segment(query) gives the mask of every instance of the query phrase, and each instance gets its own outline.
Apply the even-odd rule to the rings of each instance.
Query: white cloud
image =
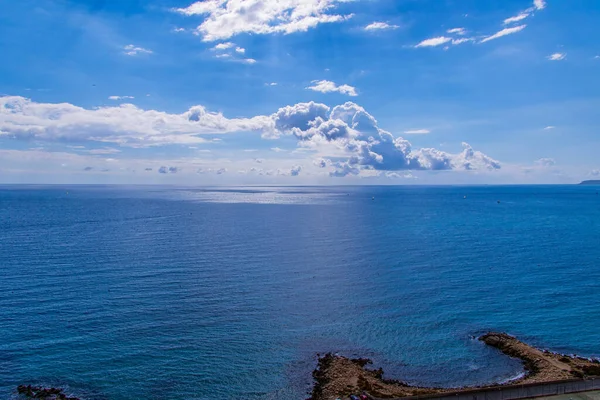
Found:
[[[214,57],[219,58],[230,58],[232,57],[231,54],[223,53],[225,54],[218,54]]]
[[[279,84],[276,82],[273,82],[269,83],[265,83],[266,86],[276,86]]]
[[[249,58],[241,60],[243,63],[250,64],[255,64],[257,61],[256,60],[251,58]]]
[[[547,57],[549,59],[547,60],[556,61],[560,61],[565,59],[566,58],[566,54],[562,53],[555,53]]]
[[[109,99],[112,100],[116,101],[120,100],[129,99],[134,99],[134,96],[109,96]]]
[[[544,167],[548,167],[556,165],[556,163],[554,159],[550,158],[541,158],[535,162],[538,165]]]
[[[124,54],[131,56],[135,56],[141,54],[151,54],[154,52],[151,50],[140,47],[137,47],[131,44],[128,45],[124,46],[123,51],[124,49]]]
[[[458,39],[453,39],[452,42],[453,45],[458,45],[466,42],[470,42],[474,40],[473,38],[460,38]]]
[[[245,53],[245,49],[241,47],[236,47],[235,51],[238,53],[243,54]]]
[[[517,22],[521,21],[529,17],[530,14],[527,12],[522,12],[516,16],[505,19],[503,23],[506,25]]]
[[[37,103],[21,97],[0,97],[0,138],[30,140],[38,142],[74,140],[117,143],[123,146],[140,147],[163,145],[184,144],[188,147],[194,143],[209,142],[200,135],[207,134],[256,131],[262,133],[263,138],[274,139],[284,136],[296,139],[298,148],[322,159],[318,167],[330,168],[330,176],[361,175],[372,175],[378,171],[421,170],[495,170],[502,167],[499,162],[463,143],[463,151],[455,154],[431,148],[413,149],[411,143],[402,137],[396,137],[379,127],[376,119],[361,106],[350,102],[331,108],[324,104],[312,102],[295,104],[281,108],[271,115],[260,115],[249,118],[228,119],[221,114],[209,112],[202,106],[195,106],[180,115],[153,110],[144,110],[130,104],[92,109],[87,109],[64,103],[60,104]],[[181,164],[165,160],[161,171],[171,174],[181,171]],[[289,165],[273,173],[289,176],[300,174],[302,167]],[[105,148],[90,152],[95,155],[114,153],[116,149]],[[287,151],[277,147],[271,147],[274,152]],[[92,163],[86,162],[85,166],[96,166]],[[238,166],[246,169],[250,166]]]
[[[174,29],[173,32],[180,33],[180,32],[184,32],[185,30],[185,28],[178,27]]]
[[[397,25],[391,25],[386,22],[374,22],[363,28],[367,31],[384,30],[390,30],[397,29],[400,27]]]
[[[337,86],[334,82],[326,80],[316,80],[312,82],[313,86],[306,87],[306,89],[315,91],[323,93],[338,92],[342,94],[345,94],[349,96],[357,96],[356,88],[345,84]]]
[[[543,129],[546,130],[550,130],[555,129],[555,126],[547,126]]]
[[[400,137],[395,138],[392,134],[379,128],[375,119],[361,107],[351,102],[334,107],[329,113],[329,107],[316,103],[302,103],[280,109],[274,116],[286,116],[280,123],[276,123],[276,128],[286,134],[295,136],[299,141],[299,146],[307,148],[324,155],[332,156],[341,161],[332,162],[335,168],[329,175],[336,176],[356,175],[366,170],[386,171],[409,170],[474,170],[478,169],[491,170],[500,169],[500,163],[480,152],[472,149],[468,144],[464,143],[462,153],[453,154],[430,148],[413,150],[410,142]]]
[[[213,49],[216,50],[226,50],[235,46],[235,44],[231,42],[223,42],[225,43],[220,43],[214,46]]]
[[[449,29],[448,28],[447,33],[451,34],[464,35],[466,34],[466,32],[465,28],[459,27],[460,28],[455,28]]]
[[[403,132],[406,134],[429,134],[430,132],[430,130],[426,129],[418,129],[414,130],[409,130]]]
[[[537,10],[541,10],[545,8],[546,7],[546,3],[545,0],[534,0],[534,6]]]
[[[341,3],[347,2],[350,0],[247,0],[243,1],[235,0],[207,0],[196,2],[187,7],[174,10],[188,16],[204,16],[204,20],[196,29],[197,34],[202,36],[204,41],[212,41],[230,38],[241,33],[262,34],[282,33],[287,34],[306,31],[322,23],[340,22],[348,19],[353,16],[327,13]]]
[[[433,47],[442,45],[451,41],[452,39],[448,37],[440,36],[441,37],[437,37],[424,40],[415,46],[416,48],[423,47]]]
[[[506,28],[496,33],[481,40],[481,44],[495,39],[522,31],[527,26],[524,24],[519,26],[510,28]]]
[[[171,114],[159,111],[142,109],[130,104],[123,104],[119,106],[87,109],[66,103],[37,103],[25,98],[16,96],[0,97],[0,137],[37,140],[87,140],[101,142],[110,142],[139,147],[168,144],[188,144],[204,142],[198,135],[242,131],[256,131],[267,132],[275,128],[272,117],[264,116],[249,118],[227,119],[220,113],[209,112],[202,106],[195,106],[181,114]]]

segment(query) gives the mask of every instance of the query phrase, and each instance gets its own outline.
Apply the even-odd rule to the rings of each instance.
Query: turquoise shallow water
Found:
[[[487,330],[507,331],[535,345],[562,352],[600,356],[600,198],[595,187],[569,186],[465,187],[246,188],[216,189],[89,186],[54,187],[0,186],[0,398],[8,398],[20,383],[61,385],[85,399],[304,399],[310,387],[316,354],[330,351],[370,357],[391,376],[417,384],[450,386],[506,380],[520,373],[520,363],[503,357],[471,338]]]

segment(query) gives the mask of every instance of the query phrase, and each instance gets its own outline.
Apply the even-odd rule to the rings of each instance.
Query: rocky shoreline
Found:
[[[318,365],[313,374],[315,382],[310,400],[322,400],[351,399],[353,395],[359,398],[373,399],[396,398],[412,396],[459,392],[467,390],[490,388],[510,385],[549,382],[574,379],[580,379],[590,376],[600,376],[600,362],[580,357],[558,354],[535,348],[505,333],[490,332],[478,338],[488,345],[496,348],[506,355],[511,357],[521,359],[526,373],[518,379],[509,382],[481,387],[470,387],[449,389],[445,388],[432,388],[411,386],[401,381],[384,379],[382,369],[374,370],[366,368],[372,362],[367,359],[353,359],[331,354],[327,354],[319,358]]]

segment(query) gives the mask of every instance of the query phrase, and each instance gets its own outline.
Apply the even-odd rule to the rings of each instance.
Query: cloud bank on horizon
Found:
[[[431,148],[413,149],[409,141],[379,128],[376,119],[359,105],[349,102],[331,108],[325,104],[312,102],[283,107],[270,115],[260,115],[249,118],[228,118],[221,114],[207,111],[203,106],[195,106],[180,115],[153,110],[143,110],[131,104],[123,104],[117,107],[103,107],[91,110],[64,103],[60,104],[37,103],[22,97],[0,97],[0,137],[39,142],[92,142],[107,143],[134,148],[143,148],[170,145],[189,145],[209,142],[202,136],[242,132],[258,132],[264,140],[276,140],[286,136],[296,138],[299,147],[319,156],[322,168],[330,166],[334,168],[328,175],[335,177],[360,174],[361,170],[395,171],[400,170],[493,170],[502,168],[499,162],[463,143],[464,150],[457,155]],[[177,173],[177,168],[172,170],[162,166],[159,173]],[[291,176],[298,176],[302,166],[295,166]],[[105,150],[94,154],[108,154]]]

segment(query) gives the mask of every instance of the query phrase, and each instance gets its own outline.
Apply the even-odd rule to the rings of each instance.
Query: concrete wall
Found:
[[[536,384],[513,385],[487,389],[472,390],[428,396],[416,396],[403,398],[403,400],[420,400],[424,399],[445,400],[511,400],[572,393],[595,390],[600,390],[600,378],[592,378],[594,379],[561,381]]]

